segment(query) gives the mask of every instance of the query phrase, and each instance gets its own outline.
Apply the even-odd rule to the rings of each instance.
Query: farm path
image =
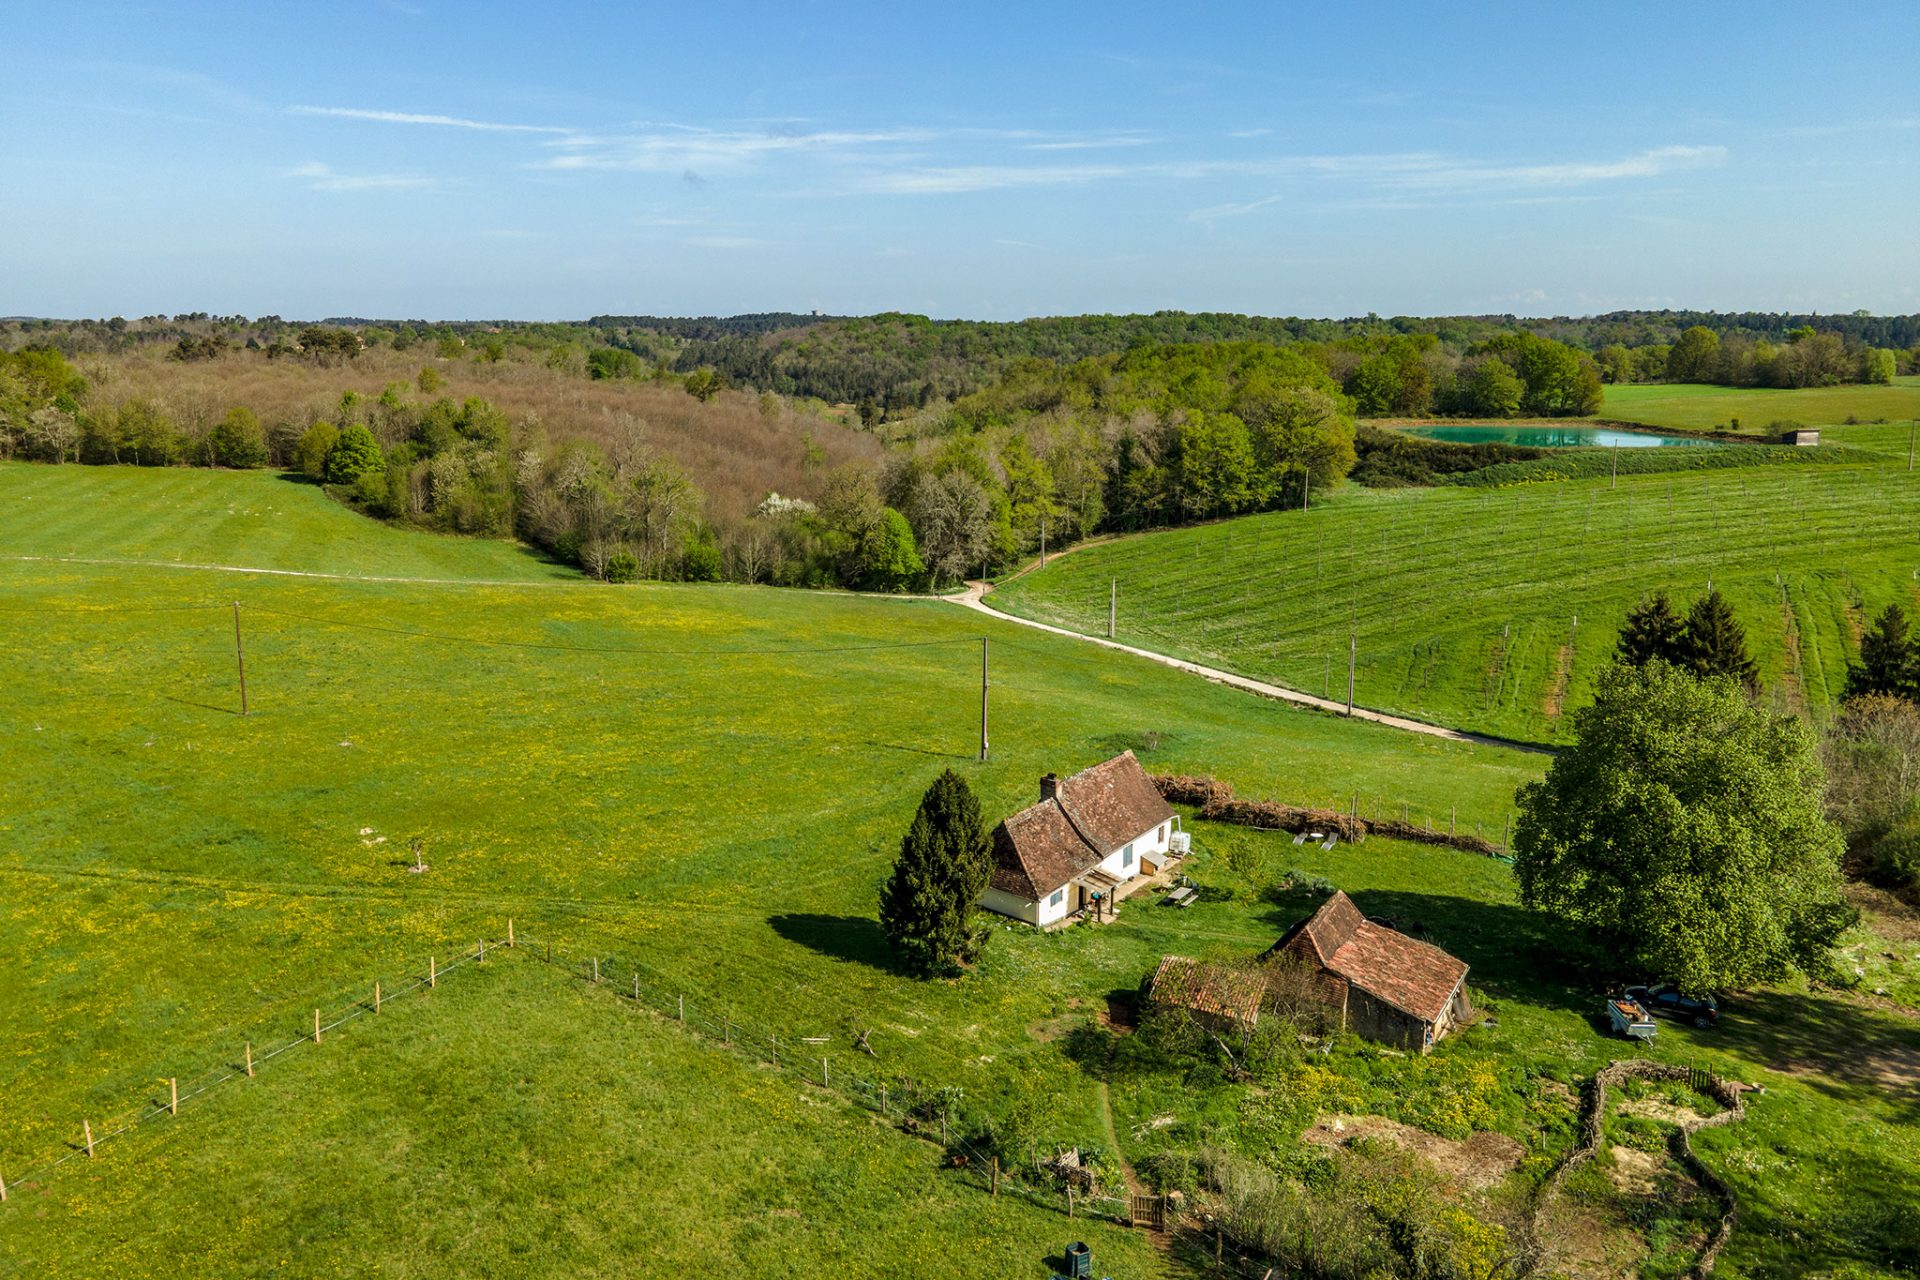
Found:
[[[942,598],[994,618],[1144,658],[1178,670],[1257,695],[1343,715],[1404,731],[1455,741],[1538,754],[1553,754],[1553,749],[1542,745],[1475,733],[1403,717],[1355,705],[1349,714],[1347,704],[1157,652],[999,611],[984,600],[990,585],[980,581],[970,581],[966,593]]]

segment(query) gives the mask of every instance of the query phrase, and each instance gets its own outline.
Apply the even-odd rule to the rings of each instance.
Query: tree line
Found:
[[[1724,336],[1697,324],[1684,330],[1672,344],[1653,344],[1632,348],[1616,343],[1600,346],[1594,357],[1607,383],[1669,382],[1791,389],[1848,384],[1889,384],[1895,375],[1920,369],[1920,350],[1896,350],[1850,341],[1837,332],[1804,326],[1785,331],[1778,342],[1741,333]]]

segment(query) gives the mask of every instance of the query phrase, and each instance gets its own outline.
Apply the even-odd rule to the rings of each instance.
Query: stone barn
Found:
[[[1472,1015],[1464,983],[1469,966],[1440,948],[1367,920],[1347,895],[1337,891],[1310,916],[1293,926],[1262,958],[1267,964],[1295,962],[1318,974],[1318,997],[1337,1013],[1342,1028],[1376,1041],[1422,1053]]]

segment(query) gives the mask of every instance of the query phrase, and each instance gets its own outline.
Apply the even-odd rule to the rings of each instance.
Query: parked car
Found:
[[[1696,1027],[1706,1029],[1717,1025],[1722,1015],[1718,1005],[1712,997],[1693,997],[1684,994],[1671,984],[1628,987],[1625,994],[1654,1013],[1689,1022]]]

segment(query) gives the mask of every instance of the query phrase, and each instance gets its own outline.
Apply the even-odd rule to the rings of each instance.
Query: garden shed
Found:
[[[1368,920],[1347,895],[1338,890],[1311,915],[1294,925],[1262,958],[1268,964],[1296,963],[1318,973],[1317,995],[1339,1013],[1341,1028],[1380,1042],[1423,1053],[1472,1014],[1464,982],[1469,966],[1444,950]]]

